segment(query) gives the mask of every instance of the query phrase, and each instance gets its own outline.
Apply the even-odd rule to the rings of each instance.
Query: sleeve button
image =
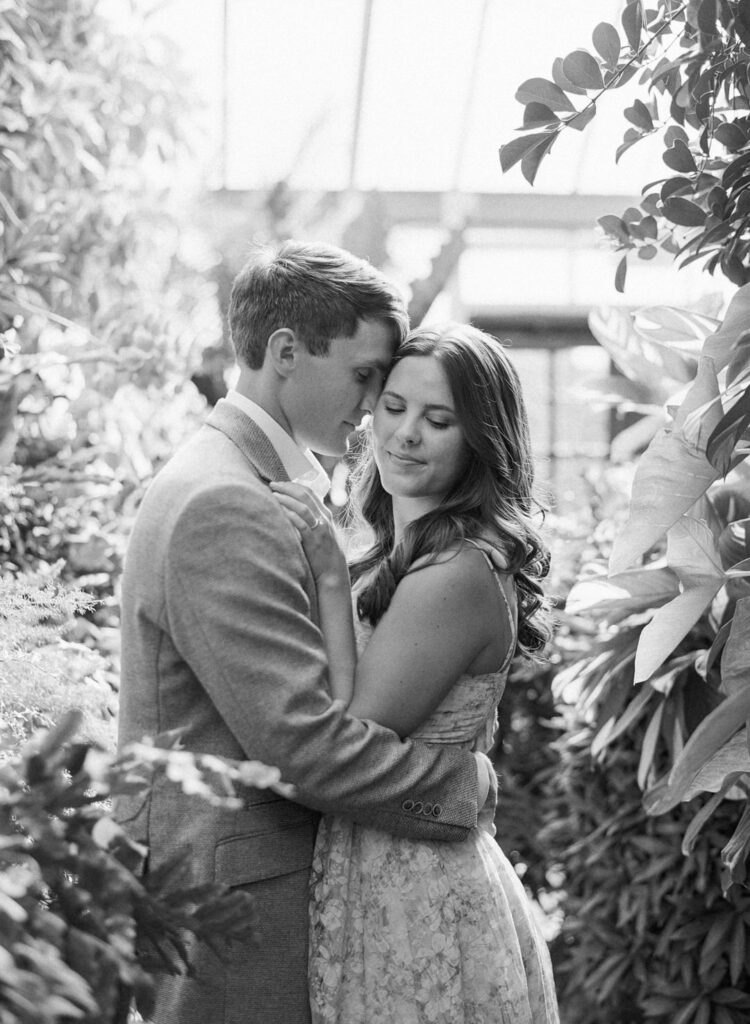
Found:
[[[414,806],[414,802],[408,799],[403,801],[402,806],[403,811],[409,811],[413,810]]]
[[[421,801],[417,801],[417,802],[413,804],[413,808],[414,812],[418,814],[422,813],[423,809],[423,804]]]
[[[436,818],[440,816],[442,812],[442,808],[440,804],[435,804],[432,808],[431,814]]]
[[[425,815],[429,815],[432,813],[433,805],[429,803],[425,803],[423,808],[423,812]]]

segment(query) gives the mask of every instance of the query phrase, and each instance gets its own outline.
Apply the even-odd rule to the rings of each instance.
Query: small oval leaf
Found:
[[[575,85],[567,79],[563,71],[563,58],[558,57],[553,61],[552,70],[552,76],[554,83],[558,86],[565,92],[578,95],[585,95],[586,90]]]
[[[596,105],[592,100],[582,111],[575,115],[565,119],[566,125],[579,131],[583,130],[593,119],[597,111]]]
[[[547,133],[536,133],[514,139],[500,148],[500,159],[502,171],[507,172],[510,168],[523,159],[526,154],[543,140],[547,138]]]
[[[559,110],[575,112],[575,106],[560,87],[553,82],[542,78],[532,78],[525,81],[517,90],[515,97],[520,103],[525,104],[535,102],[544,104],[553,110]]]
[[[617,29],[609,23],[600,22],[593,31],[593,42],[596,49],[608,66],[614,68],[619,60],[621,48],[621,41]]]
[[[636,99],[631,107],[624,109],[624,116],[633,124],[638,128],[648,131],[652,131],[654,127],[652,116],[646,105],[643,101]]]
[[[604,87],[604,82],[599,64],[595,58],[585,50],[579,49],[567,55],[563,61],[563,71],[566,77],[576,85],[584,89],[600,89]]]
[[[523,129],[527,129],[544,127],[559,123],[560,119],[557,114],[544,104],[532,102],[527,104],[524,110]]]
[[[643,24],[643,17],[642,6],[640,0],[630,0],[623,12],[621,20],[627,39],[632,51],[636,52],[639,49]]]
[[[557,137],[558,133],[554,132],[545,135],[542,141],[528,151],[521,160],[521,169],[523,175],[530,185],[534,184],[535,178],[540,165],[541,161],[551,147]]]
[[[706,213],[700,206],[682,197],[674,196],[667,199],[663,204],[663,213],[671,222],[680,226],[691,227],[700,227],[705,223]]]
[[[662,158],[665,164],[671,168],[681,173],[693,173],[697,171],[697,166],[693,156],[687,145],[677,138],[672,147],[666,150],[663,154]]]
[[[623,293],[624,289],[627,271],[627,256],[623,256],[618,265],[615,277],[615,287],[618,292]]]
[[[714,136],[725,148],[731,152],[736,152],[746,145],[748,138],[746,132],[735,123],[726,122],[719,125],[714,132]]]

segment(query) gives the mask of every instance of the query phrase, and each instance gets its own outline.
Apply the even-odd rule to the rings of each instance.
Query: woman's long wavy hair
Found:
[[[374,544],[351,564],[352,581],[361,581],[358,605],[359,616],[375,625],[386,611],[398,584],[418,558],[437,555],[466,539],[491,539],[504,552],[509,572],[513,574],[518,602],[518,650],[529,657],[541,651],[551,635],[541,582],[549,568],[549,555],[534,525],[535,516],[545,510],[532,494],[534,473],[527,416],[518,376],[501,343],[470,325],[450,323],[413,330],[398,349],[393,365],[410,356],[438,359],[445,372],[469,453],[465,472],[439,506],[408,525],[401,540],[396,546],[391,496],[382,487],[368,436],[360,459],[353,472],[350,511],[353,523],[368,524],[374,534]]]

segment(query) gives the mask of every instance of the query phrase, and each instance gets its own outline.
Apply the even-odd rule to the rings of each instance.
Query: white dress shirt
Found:
[[[276,451],[290,479],[308,486],[323,501],[330,490],[330,480],[324,468],[309,449],[302,449],[279,423],[259,405],[235,390],[231,388],[226,396],[226,400],[251,418],[266,435]]]

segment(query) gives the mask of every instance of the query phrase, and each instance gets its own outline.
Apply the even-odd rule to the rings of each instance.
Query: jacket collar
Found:
[[[285,481],[289,479],[282,462],[268,437],[254,421],[239,409],[224,399],[220,399],[205,421],[207,425],[224,433],[239,449],[243,455],[253,466],[261,478],[267,482],[273,480]]]

